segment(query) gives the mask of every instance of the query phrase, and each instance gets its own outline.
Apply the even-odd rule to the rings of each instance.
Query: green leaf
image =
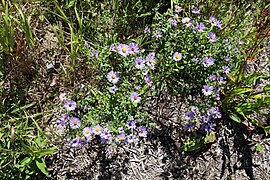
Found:
[[[191,151],[196,150],[200,148],[202,143],[201,144],[201,140],[197,139],[194,139],[190,140],[184,143],[183,148],[184,151]]]
[[[237,114],[230,114],[229,117],[233,120],[239,123],[241,123],[241,119],[239,118]]]
[[[242,88],[241,87],[234,89],[232,92],[232,94],[236,94],[237,95],[242,94],[253,91],[253,89],[251,88]]]
[[[216,140],[216,136],[215,132],[211,132],[207,134],[204,140],[205,143],[211,143],[215,141]]]
[[[266,126],[265,128],[264,126],[264,130],[267,137],[270,130],[270,126]]]
[[[57,148],[56,147],[52,147],[50,148],[46,148],[48,149],[41,150],[37,152],[35,152],[39,157],[46,156],[44,155],[49,155],[57,151]]]
[[[35,160],[37,167],[42,171],[40,172],[44,173],[48,178],[49,176],[45,162],[43,158],[36,158]]]
[[[264,87],[264,91],[270,91],[270,84],[269,84]]]
[[[31,103],[31,104],[26,105],[22,107],[17,108],[12,111],[11,114],[15,113],[19,111],[21,111],[30,107],[34,105],[35,105],[35,103]]]
[[[247,119],[247,118],[244,112],[243,112],[242,108],[235,108],[237,112],[241,115],[246,119]]]
[[[74,6],[75,2],[75,0],[71,0],[67,6],[67,8],[69,8],[73,6]]]
[[[259,80],[257,79],[265,77],[264,75],[255,73],[254,74],[246,76],[246,78],[243,83],[246,84],[251,84],[255,82],[257,81],[255,80]]]
[[[264,151],[264,147],[260,144],[256,144],[256,151],[259,152],[263,152]]]
[[[262,124],[257,120],[253,119],[251,120],[252,124],[253,124],[259,127],[262,127]]]

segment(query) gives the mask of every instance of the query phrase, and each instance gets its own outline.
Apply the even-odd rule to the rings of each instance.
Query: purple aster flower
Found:
[[[151,56],[154,58],[155,58],[155,53],[153,52],[148,55]]]
[[[92,128],[92,130],[93,134],[98,135],[100,135],[102,132],[102,127],[98,124],[96,125]]]
[[[62,120],[60,120],[60,121],[57,125],[58,128],[65,129],[66,127],[66,121]]]
[[[62,114],[60,118],[61,121],[68,122],[69,118],[69,115],[67,114]]]
[[[70,144],[71,147],[77,147],[81,146],[81,142],[79,138],[74,138],[76,139],[71,140],[69,144]]]
[[[203,61],[203,63],[204,67],[208,67],[214,64],[214,60],[215,62],[214,58],[210,57],[204,57],[202,61]]]
[[[177,25],[177,21],[175,19],[172,19],[168,21],[170,22],[172,26],[176,26]]]
[[[128,45],[124,44],[119,44],[121,45],[118,45],[117,49],[118,53],[125,57],[129,55],[130,51],[130,47]]]
[[[60,101],[62,102],[66,100],[67,98],[66,97],[66,93],[60,93],[59,98]]]
[[[120,144],[122,142],[120,141],[125,141],[126,138],[124,134],[120,134],[116,137],[115,142],[116,140],[116,144]]]
[[[184,115],[184,118],[187,120],[192,120],[194,118],[195,114],[191,111],[188,111],[190,112],[186,112]]]
[[[158,38],[162,37],[162,32],[160,30],[156,30],[158,31],[155,31],[154,37]]]
[[[90,45],[86,42],[85,41],[84,48],[88,48],[89,46]]]
[[[221,21],[217,20],[218,19],[214,16],[210,16],[209,21],[212,26],[216,26],[217,27],[222,28],[222,24]]]
[[[83,135],[87,138],[91,136],[92,134],[92,129],[88,127],[85,127],[83,130]]]
[[[215,24],[215,26],[219,27],[221,29],[222,28],[222,24],[221,21],[217,20]]]
[[[71,100],[67,100],[66,102],[65,100],[64,107],[69,111],[75,110],[76,106],[76,102]]]
[[[155,65],[155,63],[156,63],[154,58],[155,56],[155,55],[151,53],[152,54],[150,54],[146,57],[146,61],[145,59],[147,65],[152,69],[154,69]]]
[[[204,28],[205,30],[205,26],[201,21],[198,25],[197,23],[196,29],[197,27],[198,32],[203,32]]]
[[[218,107],[210,107],[209,109],[208,107],[207,114],[215,119],[223,117],[222,116],[220,112]]]
[[[208,85],[204,85],[202,91],[205,96],[210,96],[212,94],[213,88],[213,87]]]
[[[217,77],[217,80],[219,85],[224,84],[226,84],[226,82],[222,76],[218,76],[220,77]]]
[[[123,134],[124,132],[124,128],[122,127],[121,126],[118,130],[119,135],[120,134]]]
[[[150,28],[148,27],[147,26],[144,30],[144,33],[149,33],[150,32]]]
[[[87,138],[83,137],[78,140],[80,140],[80,144],[83,145],[87,144],[89,141]]]
[[[216,81],[217,80],[217,76],[215,74],[211,74],[209,77],[210,80],[212,81]]]
[[[230,72],[230,68],[227,66],[222,66],[223,73],[228,74]]]
[[[148,75],[146,75],[144,79],[146,83],[148,86],[152,86],[152,82],[153,84],[151,77]]]
[[[136,127],[136,122],[134,121],[129,121],[127,124],[127,128],[130,129],[135,129]]]
[[[192,20],[188,17],[186,17],[182,19],[182,23],[186,25],[188,27],[190,27],[192,24]]]
[[[108,128],[105,128],[101,134],[100,133],[101,141],[104,143],[106,143],[108,140],[110,144],[112,141],[112,136],[109,132]]]
[[[225,61],[231,61],[231,60],[228,56],[224,56]]]
[[[142,72],[142,73],[144,76],[148,75],[149,72],[148,71],[145,67]]]
[[[136,85],[135,88],[136,90],[140,90],[141,88],[141,86],[140,85]]]
[[[114,84],[116,84],[119,80],[120,77],[119,74],[113,71],[110,71],[107,76],[108,81]]]
[[[173,55],[174,62],[175,61],[180,61],[182,58],[182,54],[178,52],[175,52]]]
[[[214,16],[210,16],[209,21],[212,26],[215,26],[217,21],[216,17]]]
[[[209,32],[208,34],[208,38],[210,42],[215,42],[217,38],[216,39],[216,35],[212,32]]]
[[[97,57],[98,56],[98,52],[96,51],[92,51],[91,53],[92,57]]]
[[[135,59],[135,67],[138,69],[143,69],[145,66],[145,62],[141,57],[140,59],[139,57]]]
[[[135,142],[137,140],[135,135],[131,134],[127,136],[126,141],[128,144]]]
[[[109,92],[113,94],[115,94],[118,89],[116,86],[112,86],[111,88],[110,86]]]
[[[80,127],[81,123],[81,121],[76,117],[72,117],[71,119],[70,117],[69,124],[70,122],[70,126],[72,129],[76,129]]]
[[[113,149],[111,148],[106,148],[106,152],[105,150],[106,154],[110,154],[113,153]]]
[[[175,12],[177,12],[178,13],[182,11],[182,7],[181,7],[177,5],[175,5]]]
[[[86,136],[86,142],[88,143],[92,141],[92,136],[88,136],[87,138]]]
[[[244,42],[240,40],[237,41],[239,45],[245,44],[244,43]]]
[[[110,51],[117,52],[117,49],[115,44],[111,44],[110,49]]]
[[[137,43],[133,42],[128,45],[130,50],[130,54],[138,53],[139,51],[139,47]]]
[[[216,92],[215,90],[216,99],[219,100],[220,100],[220,93],[221,89],[219,88],[217,88]]]
[[[210,132],[214,130],[214,124],[212,123],[207,123],[209,124],[205,124],[203,127],[206,132]]]
[[[138,128],[138,136],[141,137],[147,137],[147,131],[145,126],[142,126]]]
[[[191,111],[196,114],[200,113],[199,112],[199,111],[198,107],[194,106],[191,106]]]
[[[199,59],[198,58],[194,58],[194,63],[196,63],[196,65],[199,61]]]
[[[218,112],[216,107],[210,107],[209,109],[208,107],[207,113],[209,116],[213,116],[212,115]]]
[[[131,102],[135,102],[136,103],[140,102],[141,98],[137,92],[132,92],[131,96],[130,97]]]
[[[207,114],[203,115],[201,118],[201,122],[203,123],[207,123],[211,120],[211,116],[210,116]]]
[[[185,128],[186,131],[191,132],[193,130],[194,126],[192,122],[187,122],[189,123],[186,123],[184,128]]]
[[[217,111],[211,116],[215,119],[220,119],[222,116],[221,112],[219,111]]]
[[[200,10],[198,8],[194,8],[191,12],[194,14],[200,14]]]

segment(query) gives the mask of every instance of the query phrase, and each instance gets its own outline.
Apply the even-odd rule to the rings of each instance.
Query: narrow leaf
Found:
[[[40,172],[44,173],[48,178],[49,176],[45,162],[43,158],[36,158],[35,160],[37,167],[42,171]]]
[[[241,123],[241,119],[237,116],[239,115],[234,114],[230,114],[229,117],[233,120],[239,123]]]

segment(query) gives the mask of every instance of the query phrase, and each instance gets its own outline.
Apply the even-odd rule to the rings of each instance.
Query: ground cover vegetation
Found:
[[[190,99],[187,103],[188,108],[177,120],[174,130],[181,130],[186,137],[181,140],[179,148],[186,152],[196,150],[214,141],[225,121],[235,121],[237,125],[243,125],[250,131],[255,129],[269,135],[270,124],[262,121],[269,119],[270,85],[265,85],[259,89],[255,89],[262,80],[269,79],[269,72],[248,71],[248,63],[254,60],[261,50],[262,45],[269,36],[269,5],[264,1],[215,1],[209,0],[195,1],[159,0],[103,1],[93,0],[10,1],[2,0],[0,10],[0,94],[0,130],[0,175],[5,179],[27,179],[35,177],[50,176],[46,167],[46,157],[55,152],[63,144],[69,144],[71,149],[88,145],[104,148],[109,153],[112,147],[130,145],[140,143],[158,124],[144,108],[149,98],[165,93],[183,98],[196,95],[197,100]],[[41,44],[48,30],[52,35],[50,41],[57,42],[54,48],[46,52]],[[65,59],[57,62],[44,62],[42,53],[46,53],[46,57],[54,56]],[[259,119],[253,113],[264,117]]]

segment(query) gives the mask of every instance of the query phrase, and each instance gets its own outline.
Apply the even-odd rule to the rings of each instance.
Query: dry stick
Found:
[[[12,126],[11,129],[11,144],[14,145],[14,135],[15,129],[14,131],[14,126]]]

